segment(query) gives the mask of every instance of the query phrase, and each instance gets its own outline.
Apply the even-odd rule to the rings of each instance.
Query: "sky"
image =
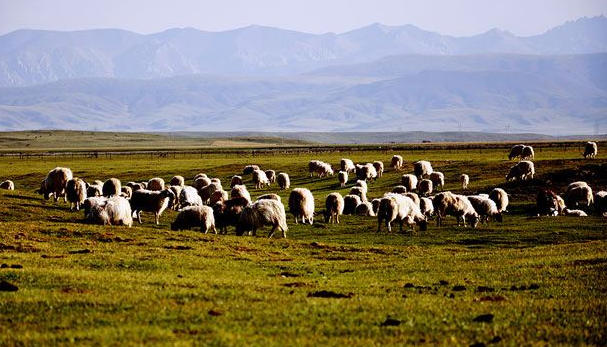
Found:
[[[518,36],[529,36],[539,34],[564,22],[586,16],[607,15],[607,0],[419,0],[415,1],[401,0],[220,0],[213,1],[203,0],[146,0],[0,0],[0,35],[19,29],[39,29],[68,31],[103,28],[120,28],[144,34],[154,33],[177,27],[190,27],[210,31],[222,31],[255,24],[318,34],[328,32],[341,33],[377,22],[388,25],[412,24],[423,29],[454,36],[470,36],[495,28],[509,31]]]

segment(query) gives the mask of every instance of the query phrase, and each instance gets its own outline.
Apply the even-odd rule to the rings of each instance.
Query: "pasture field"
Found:
[[[537,187],[551,187],[561,193],[569,182],[585,179],[595,191],[607,188],[607,156],[600,146],[597,159],[583,161],[577,148],[536,150],[536,178],[527,182],[504,183],[504,176],[511,165],[502,149],[493,150],[489,147],[481,150],[377,151],[256,156],[223,154],[174,158],[126,157],[20,159],[0,156],[0,180],[14,179],[17,191],[0,191],[0,265],[0,279],[18,287],[18,291],[0,291],[0,346],[104,345],[315,346],[371,346],[404,345],[434,346],[605,345],[607,341],[607,223],[606,217],[534,217],[535,194]],[[83,212],[70,212],[67,204],[47,202],[33,192],[49,170],[57,166],[69,166],[76,176],[90,180],[117,177],[124,182],[162,176],[167,181],[175,174],[182,174],[189,181],[199,171],[221,179],[226,190],[232,174],[240,174],[244,165],[255,163],[266,169],[289,172],[293,187],[308,187],[315,195],[317,216],[314,225],[295,225],[289,215],[288,239],[264,237],[265,229],[257,237],[228,235],[203,234],[197,231],[172,232],[169,227],[177,212],[166,211],[157,227],[149,214],[131,228],[83,225]],[[413,160],[430,159],[435,169],[445,173],[447,190],[462,192],[457,179],[460,173],[469,173],[471,181],[467,194],[486,192],[499,185],[511,194],[511,205],[503,223],[490,223],[474,229],[458,227],[452,217],[439,229],[431,221],[427,232],[377,232],[377,219],[343,215],[341,225],[325,225],[321,214],[326,194],[337,190],[345,196],[353,182],[341,190],[336,177],[321,179],[307,177],[307,162],[315,158],[337,165],[343,156],[358,162],[383,161],[386,166],[384,177],[370,184],[369,198],[379,197],[399,184],[402,173],[410,173]],[[393,154],[402,154],[407,164],[404,172],[395,172],[387,167]],[[246,183],[253,197],[269,192],[279,193],[286,205],[289,191],[279,191],[276,185],[260,191],[251,188],[249,176]]]

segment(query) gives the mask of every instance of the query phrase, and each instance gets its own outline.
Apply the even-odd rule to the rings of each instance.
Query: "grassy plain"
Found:
[[[606,345],[607,339],[607,226],[605,217],[533,217],[535,187],[546,186],[562,192],[567,183],[580,179],[588,181],[595,190],[607,189],[607,158],[604,151],[593,161],[581,160],[577,147],[567,150],[549,149],[536,153],[537,179],[521,184],[503,183],[509,165],[502,150],[478,150],[400,151],[408,164],[405,172],[411,171],[413,160],[426,159],[446,175],[446,189],[461,192],[457,178],[461,172],[470,174],[471,184],[466,193],[485,192],[498,185],[511,192],[512,206],[503,223],[492,223],[475,229],[459,228],[451,218],[441,229],[431,223],[427,233],[376,233],[376,219],[344,215],[341,225],[325,225],[320,215],[326,195],[332,191],[349,192],[340,188],[336,178],[319,179],[307,177],[307,161],[317,158],[337,165],[341,157],[349,157],[356,162],[383,160],[387,167],[393,152],[379,151],[256,156],[225,154],[172,158],[152,158],[148,156],[81,158],[58,157],[41,159],[0,157],[0,179],[14,179],[17,191],[0,191],[0,265],[0,280],[16,285],[19,291],[0,293],[0,346],[98,345],[327,346],[441,345],[446,346],[481,344],[500,346]],[[81,212],[70,212],[66,204],[46,202],[33,193],[46,173],[55,166],[69,166],[77,176],[90,180],[117,177],[124,182],[160,176],[167,180],[177,173],[189,179],[200,171],[221,179],[227,190],[230,177],[251,163],[291,174],[292,187],[307,187],[315,194],[317,217],[314,226],[289,224],[288,239],[203,234],[197,231],[171,232],[168,226],[177,213],[167,210],[156,227],[151,216],[144,216],[144,224],[130,228],[83,225]],[[399,183],[401,174],[388,169],[383,178],[370,184],[370,198],[378,197]],[[250,190],[253,196],[275,191],[286,201],[288,194],[274,186],[262,191]],[[482,314],[493,314],[491,322],[474,322]],[[315,297],[321,291],[342,297]]]

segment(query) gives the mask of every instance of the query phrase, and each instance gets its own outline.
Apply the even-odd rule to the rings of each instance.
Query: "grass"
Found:
[[[190,179],[199,171],[222,179],[223,185],[247,163],[290,173],[294,187],[308,187],[314,192],[318,214],[322,209],[324,197],[331,191],[349,192],[339,187],[336,178],[307,178],[307,161],[313,158],[336,164],[345,155],[360,163],[380,159],[387,165],[392,152],[366,152],[255,156],[224,154],[159,159],[142,156],[103,158],[0,158],[0,179],[14,179],[17,191],[0,193],[0,263],[10,267],[0,269],[0,279],[18,286],[18,292],[0,292],[0,346],[97,345],[261,345],[266,346],[419,345],[466,346],[476,343],[510,346],[527,345],[605,345],[607,341],[607,237],[604,217],[593,216],[582,219],[570,217],[538,218],[533,216],[535,187],[546,186],[562,191],[570,180],[585,179],[595,190],[607,188],[606,157],[603,153],[593,161],[580,160],[577,148],[564,151],[550,148],[536,154],[537,179],[518,186],[502,182],[509,164],[502,150],[458,150],[401,152],[411,172],[411,161],[425,158],[446,175],[447,189],[462,192],[456,179],[462,171],[471,175],[469,193],[485,192],[497,185],[512,193],[512,206],[503,223],[493,223],[474,229],[458,228],[452,218],[439,230],[432,222],[427,233],[376,233],[376,219],[344,215],[341,225],[325,225],[318,215],[314,226],[289,224],[288,239],[202,234],[196,231],[172,232],[168,226],[177,213],[167,210],[157,227],[149,214],[144,216],[144,224],[130,228],[83,225],[81,212],[70,212],[66,204],[46,202],[33,193],[46,173],[55,166],[69,166],[77,176],[90,180],[116,177],[124,181],[145,180],[158,175],[168,181],[175,173]],[[382,179],[370,184],[370,197],[377,197],[398,183],[401,174],[388,170]],[[274,187],[261,191],[251,190],[253,196],[275,191],[286,201],[289,194]],[[344,296],[340,298],[314,297],[315,293],[324,291]],[[491,322],[474,322],[477,315],[494,314]],[[396,326],[382,326],[390,317]]]

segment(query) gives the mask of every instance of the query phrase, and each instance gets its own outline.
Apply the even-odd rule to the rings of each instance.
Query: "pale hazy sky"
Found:
[[[256,24],[313,33],[335,32],[340,33],[377,22],[389,25],[413,24],[423,29],[456,36],[467,36],[481,33],[496,27],[523,36],[539,34],[566,21],[581,17],[607,14],[607,0],[420,0],[416,1],[400,0],[257,0],[218,0],[214,1],[176,0],[159,1],[111,0],[0,0],[0,35],[18,29],[78,30],[98,28],[120,28],[145,34],[157,32],[176,27],[190,27],[211,31],[221,31]]]

